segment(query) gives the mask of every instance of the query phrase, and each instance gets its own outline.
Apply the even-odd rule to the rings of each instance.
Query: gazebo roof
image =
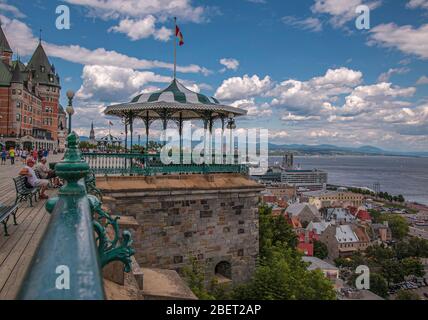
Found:
[[[113,143],[121,143],[121,140],[118,138],[110,134],[107,135],[97,140],[100,142]]]
[[[136,96],[128,103],[113,105],[107,107],[104,112],[107,115],[119,116],[122,117],[131,112],[140,117],[148,117],[152,119],[162,119],[162,114],[167,113],[167,118],[176,119],[181,116],[183,120],[198,119],[208,115],[213,118],[246,115],[246,110],[221,104],[218,100],[213,97],[209,97],[202,94],[191,91],[181,84],[178,80],[174,79],[166,89],[161,90],[151,93],[144,93]]]

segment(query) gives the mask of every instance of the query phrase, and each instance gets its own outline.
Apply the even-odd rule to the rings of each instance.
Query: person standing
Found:
[[[37,149],[33,149],[32,153],[32,157],[35,163],[36,161],[37,163],[38,153]]]
[[[15,150],[12,146],[9,152],[9,155],[11,163],[11,165],[14,165],[15,159]]]
[[[27,155],[28,153],[26,149],[23,149],[21,153],[21,157],[23,165],[24,164],[26,164]]]
[[[3,148],[1,154],[1,165],[6,165],[7,152],[6,152],[5,148]]]

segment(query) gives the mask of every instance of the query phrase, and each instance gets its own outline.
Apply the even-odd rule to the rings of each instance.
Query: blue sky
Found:
[[[222,102],[247,109],[248,116],[238,121],[238,126],[245,128],[269,128],[271,142],[280,143],[334,144],[348,146],[373,145],[387,149],[410,150],[428,150],[428,0],[299,0],[287,1],[255,0],[203,1],[177,0],[172,3],[165,0],[110,0],[24,1],[0,0],[0,14],[5,32],[14,51],[19,53],[24,62],[28,61],[37,44],[40,27],[45,48],[60,75],[63,91],[70,89],[76,90],[76,106],[75,127],[80,134],[87,135],[90,123],[94,121],[98,136],[105,134],[107,121],[101,112],[106,105],[130,100],[133,95],[166,86],[172,74],[173,49],[171,31],[173,23],[172,17],[176,15],[185,40],[184,46],[178,48],[179,79],[190,88],[219,98]],[[70,8],[71,30],[57,30],[55,8],[63,3]],[[370,30],[358,30],[355,24],[358,15],[354,9],[359,5],[367,5],[370,9]],[[123,131],[116,120],[113,132],[118,135]],[[144,132],[142,124],[137,124],[137,133]]]

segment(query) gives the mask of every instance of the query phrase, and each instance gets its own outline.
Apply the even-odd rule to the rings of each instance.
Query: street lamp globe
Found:
[[[67,106],[66,109],[67,114],[69,115],[73,115],[74,113],[75,112],[73,107],[71,106]]]
[[[70,90],[69,89],[66,93],[66,95],[69,100],[73,99],[75,94],[74,91]]]

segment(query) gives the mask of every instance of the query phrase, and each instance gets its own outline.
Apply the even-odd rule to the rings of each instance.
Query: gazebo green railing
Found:
[[[102,274],[102,267],[113,261],[123,261],[125,273],[130,271],[131,257],[135,252],[131,247],[131,234],[125,230],[121,235],[117,222],[117,218],[113,218],[102,209],[100,199],[96,197],[95,181],[89,175],[89,165],[83,161],[78,146],[78,136],[73,132],[67,137],[68,147],[63,160],[55,165],[55,169],[58,176],[67,182],[59,191],[57,197],[49,199],[46,204],[46,210],[52,214],[48,226],[32,260],[19,292],[18,299],[75,300],[79,299],[92,300],[100,300],[105,298]],[[113,231],[108,233],[107,228]]]
[[[159,174],[197,174],[220,173],[233,173],[248,174],[248,166],[238,163],[236,158],[228,164],[225,157],[223,163],[201,164],[196,164],[192,163],[188,164],[183,163],[179,164],[163,164],[159,154],[118,153],[82,153],[83,159],[89,164],[90,168],[95,174],[110,175],[142,175],[147,176]],[[181,159],[185,159],[190,155],[183,154]]]

